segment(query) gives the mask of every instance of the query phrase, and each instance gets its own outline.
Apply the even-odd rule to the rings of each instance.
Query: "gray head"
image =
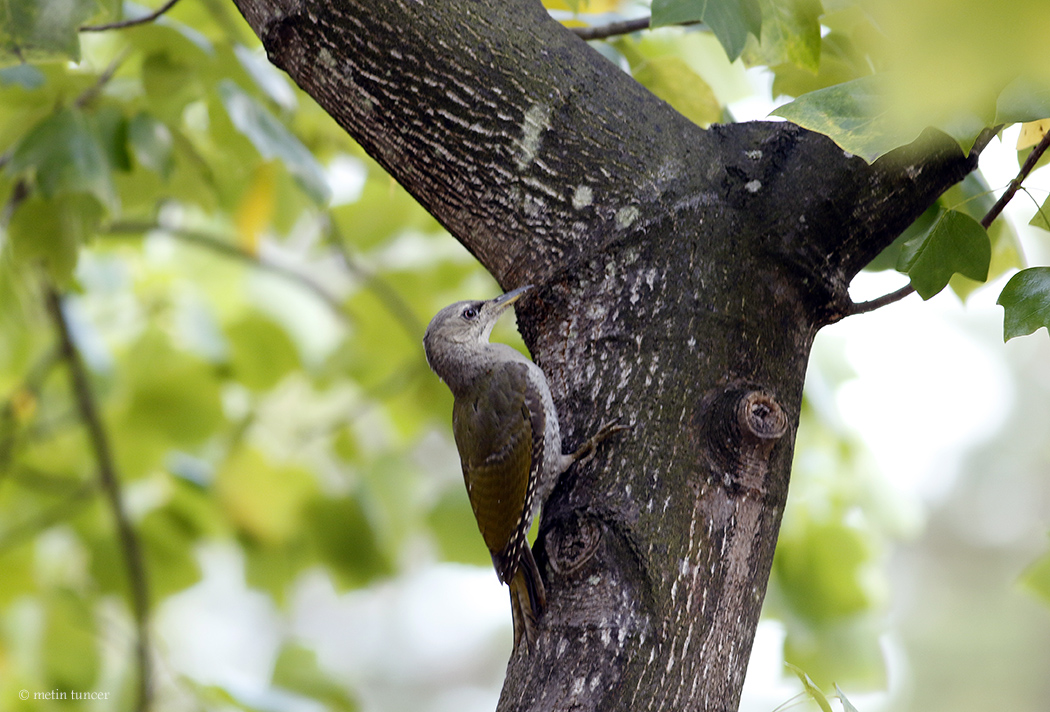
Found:
[[[432,319],[426,330],[423,341],[429,367],[448,383],[449,367],[455,368],[457,363],[481,345],[487,343],[494,325],[505,310],[531,289],[533,285],[526,285],[490,300],[458,302],[444,308]]]

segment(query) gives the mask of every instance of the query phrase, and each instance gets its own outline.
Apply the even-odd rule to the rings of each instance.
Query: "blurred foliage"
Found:
[[[48,283],[69,289],[64,312],[92,376],[91,383],[145,564],[153,608],[201,579],[196,549],[209,542],[235,542],[243,553],[247,582],[283,603],[301,573],[320,567],[344,591],[394,574],[420,545],[450,560],[478,562],[483,548],[461,525],[472,520],[454,460],[427,463],[438,471],[425,473],[414,454],[422,435],[446,423],[450,406],[443,388],[428,372],[419,344],[428,315],[465,293],[493,293],[496,287],[477,265],[308,98],[272,67],[232,4],[183,2],[155,22],[99,33],[76,32],[79,25],[145,14],[143,7],[77,1],[70,3],[9,2],[0,12],[5,66],[0,71],[0,197],[4,206],[0,272],[0,708],[17,699],[17,690],[96,689],[104,676],[121,709],[130,703],[136,671],[124,665],[115,679],[105,660],[128,653],[134,641],[126,602],[113,622],[113,596],[127,600],[128,564],[97,477],[98,458],[68,389],[67,364],[56,353],[56,330],[41,300]],[[274,688],[317,700],[332,709],[357,709],[352,694],[319,669],[314,654],[288,639],[272,673]],[[232,691],[198,687],[186,680],[203,707],[252,706]],[[46,20],[60,3],[67,10],[61,27]],[[27,708],[60,709],[61,702],[28,701]]]
[[[810,384],[803,404],[791,486],[763,614],[780,619],[786,631],[784,659],[802,669],[820,685],[845,684],[866,689],[881,688],[885,683],[879,639],[883,631],[888,586],[884,569],[890,543],[911,533],[915,524],[908,519],[906,502],[895,501],[869,459],[864,446],[844,431],[831,404],[820,402],[823,394],[833,393],[839,383],[826,380],[826,376],[810,377],[827,381],[815,389]]]
[[[184,1],[153,22],[93,33],[78,28],[143,15],[149,10],[108,0],[14,0],[0,8],[0,707],[17,699],[17,690],[96,689],[103,679],[126,709],[134,687],[128,561],[98,477],[99,455],[75,403],[44,296],[51,284],[65,290],[64,314],[85,363],[145,567],[153,609],[200,580],[200,547],[222,541],[242,552],[247,583],[283,606],[302,575],[321,569],[339,590],[361,587],[403,571],[420,557],[487,565],[451,449],[439,458],[423,447],[424,436],[437,430],[446,441],[451,395],[428,371],[419,347],[425,322],[438,308],[467,294],[493,294],[497,287],[469,256],[321,110],[272,66],[231,3]],[[1038,72],[1018,85],[1015,74],[1031,66],[1035,2],[1012,1],[1026,31],[988,66],[971,60],[1000,47],[1012,20],[1006,11],[981,10],[995,34],[958,22],[968,10],[921,3],[898,37],[883,31],[868,12],[846,0],[723,0],[654,2],[654,25],[701,19],[707,24],[613,37],[599,48],[697,124],[731,120],[727,105],[750,94],[745,66],[769,66],[777,93],[796,96],[795,116],[872,159],[935,124],[965,142],[976,126],[1044,118],[1047,101]],[[808,395],[793,488],[770,588],[768,611],[786,621],[787,655],[818,683],[881,679],[877,641],[884,594],[881,570],[886,544],[902,530],[858,447]],[[974,176],[952,190],[872,267],[903,267],[926,297],[949,283],[961,295],[976,287],[956,273],[978,279],[1021,265],[1015,237],[1006,227],[973,228],[993,202],[987,185]],[[974,41],[943,43],[943,58],[909,77],[908,95],[938,103],[938,123],[871,123],[881,104],[873,73],[913,66],[898,50],[914,31],[931,43],[947,36],[939,11],[951,16],[953,32]],[[357,709],[352,691],[329,678],[313,652],[289,637],[280,647],[271,686],[337,710]],[[1041,267],[1004,290],[1008,338],[1047,325],[1050,293]],[[182,678],[171,682],[201,709],[252,708],[235,691]],[[561,10],[616,14],[617,2],[558,2]],[[1045,561],[1033,567],[1025,581],[1045,597],[1050,589]],[[979,122],[955,121],[950,102],[970,102]],[[983,89],[956,93],[962,66]],[[61,703],[32,700],[17,709],[66,709]],[[915,93],[947,74],[949,91]],[[879,8],[892,21],[903,9],[887,0]],[[497,338],[516,338],[505,324]]]

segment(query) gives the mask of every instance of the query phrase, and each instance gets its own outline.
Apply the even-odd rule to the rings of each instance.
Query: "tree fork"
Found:
[[[482,4],[457,0],[387,0],[378,12],[373,1],[235,0],[272,59],[318,102],[508,288],[532,282],[538,288],[520,302],[519,321],[526,343],[548,377],[570,449],[601,423],[615,419],[634,428],[564,475],[543,515],[536,550],[550,604],[540,623],[537,650],[511,658],[500,706],[502,710],[729,710],[736,709],[783,513],[809,348],[817,329],[850,313],[849,281],[944,191],[974,168],[977,160],[942,135],[932,133],[870,165],[841,151],[831,140],[785,123],[734,124],[702,131],[554,21],[535,0]]]

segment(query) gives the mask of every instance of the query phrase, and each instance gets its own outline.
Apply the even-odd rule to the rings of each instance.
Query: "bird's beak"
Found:
[[[501,312],[520,299],[524,294],[533,289],[533,285],[526,285],[507,292],[492,300],[492,302],[498,309]]]

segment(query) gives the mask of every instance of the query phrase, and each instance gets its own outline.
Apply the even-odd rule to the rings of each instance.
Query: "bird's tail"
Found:
[[[531,652],[537,636],[537,622],[546,605],[546,596],[544,586],[536,563],[530,548],[526,544],[522,549],[523,553],[517,569],[509,584],[514,634],[514,648],[516,651],[524,638],[527,652]]]

